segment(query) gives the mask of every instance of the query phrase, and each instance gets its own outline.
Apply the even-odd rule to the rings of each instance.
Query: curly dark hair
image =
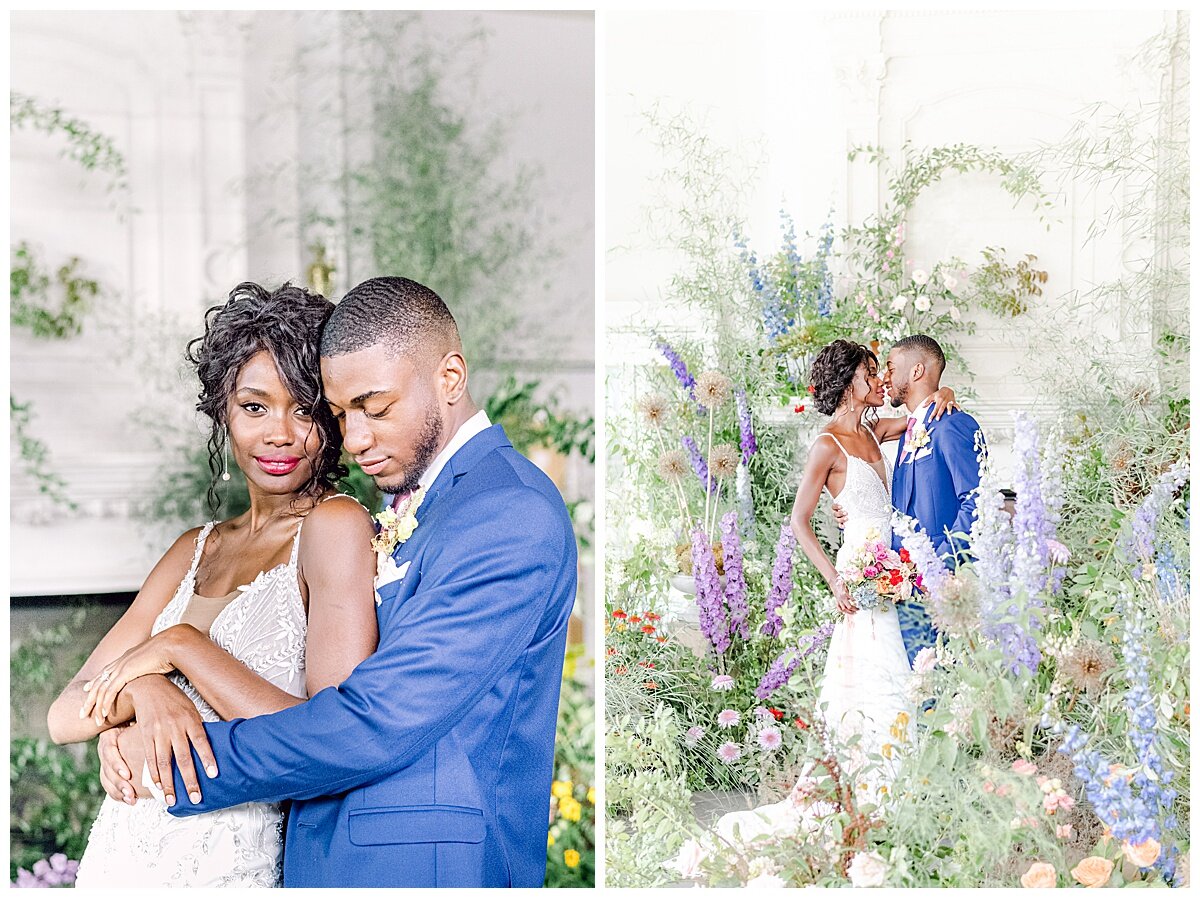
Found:
[[[323,297],[288,283],[272,291],[252,282],[243,282],[235,287],[224,304],[210,308],[205,314],[205,333],[187,344],[187,360],[194,366],[201,385],[196,408],[211,420],[212,427],[208,442],[210,468],[213,478],[208,490],[208,503],[215,513],[220,503],[216,487],[227,438],[227,408],[241,369],[259,350],[270,353],[283,383],[297,403],[311,409],[311,418],[320,438],[320,453],[313,461],[311,478],[300,488],[301,495],[316,496],[348,474],[340,460],[342,440],[338,425],[325,401],[320,375],[320,334],[335,305]]]
[[[823,347],[811,365],[810,382],[814,391],[814,404],[822,414],[832,415],[844,398],[860,366],[870,359],[878,362],[877,356],[867,346],[840,339]]]

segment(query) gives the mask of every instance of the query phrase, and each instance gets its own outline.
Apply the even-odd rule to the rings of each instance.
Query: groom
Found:
[[[907,428],[899,443],[892,485],[892,502],[897,511],[916,519],[919,529],[927,534],[938,554],[952,570],[969,547],[963,535],[969,533],[975,513],[975,491],[979,484],[979,455],[984,449],[983,436],[976,419],[962,411],[947,414],[935,421],[930,419],[929,397],[939,389],[946,358],[937,340],[925,335],[913,335],[897,341],[888,354],[883,380],[893,407],[907,406],[909,412]],[[896,606],[910,665],[921,648],[934,643],[937,635],[924,604],[911,600]],[[900,549],[900,538],[896,535],[893,548]],[[845,517],[834,507],[841,524]]]
[[[383,277],[361,283],[340,300],[323,332],[321,351],[325,394],[342,427],[345,448],[383,490],[402,496],[424,486],[415,531],[382,560],[377,585],[379,647],[341,684],[275,715],[206,725],[220,774],[204,783],[201,803],[177,802],[169,810],[178,817],[249,802],[293,799],[285,842],[284,885],[291,887],[541,886],[544,875],[557,710],[568,620],[576,592],[576,543],[564,502],[551,481],[519,453],[475,405],[467,388],[467,370],[455,321],[437,294],[407,278]],[[135,745],[119,749],[139,769]],[[174,795],[187,794],[176,768]]]

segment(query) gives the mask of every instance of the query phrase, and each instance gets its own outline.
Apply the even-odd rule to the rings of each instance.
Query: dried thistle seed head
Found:
[[[709,461],[709,467],[713,476],[719,479],[726,479],[736,476],[740,454],[737,448],[730,444],[722,444],[713,448]]]
[[[637,401],[637,408],[644,420],[652,426],[657,427],[663,426],[668,415],[669,403],[665,398],[657,394],[648,394]]]
[[[672,450],[665,451],[659,458],[658,467],[659,474],[668,481],[677,482],[685,476],[689,469],[687,459],[682,450]]]
[[[1089,695],[1098,694],[1104,687],[1107,676],[1115,664],[1113,652],[1108,646],[1096,640],[1082,638],[1065,657],[1063,663],[1063,674],[1077,687],[1083,690]]]
[[[719,408],[728,401],[732,393],[732,383],[729,378],[717,371],[704,371],[696,379],[696,398],[699,403],[709,409],[715,409]]]

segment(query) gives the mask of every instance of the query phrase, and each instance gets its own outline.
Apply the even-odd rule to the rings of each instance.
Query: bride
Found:
[[[876,802],[894,778],[899,749],[910,737],[912,724],[905,686],[912,673],[895,611],[883,602],[868,610],[857,608],[838,570],[869,540],[892,544],[891,468],[880,443],[902,436],[907,418],[880,419],[865,413],[883,406],[885,399],[876,356],[865,346],[840,339],[824,347],[813,362],[810,381],[817,410],[832,417],[811,446],[791,513],[790,526],[802,550],[830,586],[840,616],[830,641],[818,697],[827,731],[837,745],[858,737],[844,766]],[[805,778],[790,797],[775,805],[725,815],[718,823],[718,832],[732,841],[737,825],[741,841],[797,820],[804,793],[813,784]],[[810,523],[823,490],[847,512],[842,545],[834,562],[828,558]],[[954,403],[954,392],[945,387],[932,396],[935,419]]]
[[[152,781],[171,793],[173,755],[189,791],[178,800],[199,801],[201,785],[190,756],[193,745],[210,778],[218,774],[201,722],[264,715],[300,703],[327,686],[340,684],[377,646],[371,517],[349,496],[335,502],[342,437],[322,397],[319,376],[319,334],[334,304],[289,284],[272,292],[247,282],[234,289],[227,303],[208,312],[205,334],[189,347],[201,384],[198,408],[211,419],[210,459],[214,473],[231,458],[246,475],[251,507],[244,514],[183,533],[154,568],[136,598],[52,705],[47,718],[51,736],[59,744],[99,738],[101,754],[111,759],[118,727],[135,726],[142,737]],[[114,767],[124,779],[102,776],[106,794],[78,870],[77,887],[279,886],[282,853],[281,808],[276,804],[252,803],[197,816],[176,818],[166,810],[177,798],[137,800],[131,784],[143,778],[118,759]]]

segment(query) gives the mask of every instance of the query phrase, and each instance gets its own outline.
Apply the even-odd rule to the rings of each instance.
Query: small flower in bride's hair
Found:
[[[728,764],[737,760],[741,755],[741,750],[740,746],[733,742],[727,741],[717,749],[717,753],[721,760]]]
[[[672,482],[678,482],[686,476],[689,470],[688,460],[682,450],[675,449],[664,452],[659,458],[658,467],[659,474],[665,479]]]
[[[707,409],[717,409],[729,400],[732,394],[732,383],[729,378],[719,372],[710,370],[701,373],[696,379],[696,400]]]
[[[713,476],[722,479],[736,477],[739,459],[739,453],[736,447],[730,444],[722,444],[713,448],[709,461],[710,470]]]
[[[667,418],[669,406],[667,400],[658,394],[648,394],[637,401],[637,408],[645,421],[655,427],[661,427]]]

